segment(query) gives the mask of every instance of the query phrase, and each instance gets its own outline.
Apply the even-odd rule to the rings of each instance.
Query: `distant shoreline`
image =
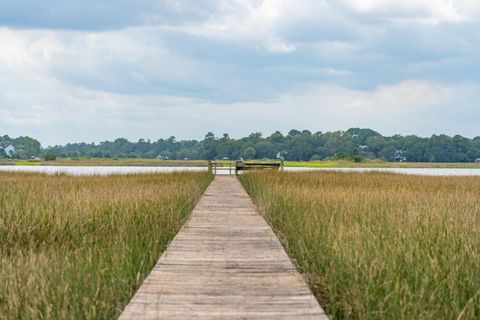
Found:
[[[129,158],[120,159],[98,158],[84,158],[76,159],[63,158],[52,161],[14,160],[0,160],[0,165],[29,166],[135,166],[158,167],[208,167],[208,161],[204,160],[168,160]],[[372,161],[355,162],[339,160],[340,161],[312,161],[308,162],[294,161],[285,161],[285,167],[312,168],[453,168],[480,169],[480,163],[437,163],[415,162],[394,162]]]

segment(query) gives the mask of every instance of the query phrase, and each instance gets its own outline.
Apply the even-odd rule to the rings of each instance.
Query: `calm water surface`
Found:
[[[384,172],[401,174],[416,175],[443,176],[480,176],[480,169],[456,168],[284,168],[288,171],[294,171],[298,172],[305,171],[326,171],[349,172]]]
[[[62,173],[81,176],[96,175],[127,174],[161,173],[180,172],[199,172],[206,171],[207,167],[153,167],[131,166],[125,167],[103,166],[77,166],[73,167],[69,166],[0,166],[0,171],[33,172],[52,174]],[[451,176],[480,176],[480,169],[460,169],[446,168],[442,169],[436,168],[285,168],[285,171],[299,172],[312,171],[328,171],[351,172],[385,172],[414,175]],[[228,174],[228,170],[217,172],[220,174]]]
[[[100,175],[123,174],[134,174],[157,173],[183,172],[192,171],[197,172],[202,171],[206,171],[207,167],[155,167],[133,166],[125,166],[121,167],[109,166],[0,166],[0,171],[30,172],[52,174],[59,174],[61,173],[80,176]]]

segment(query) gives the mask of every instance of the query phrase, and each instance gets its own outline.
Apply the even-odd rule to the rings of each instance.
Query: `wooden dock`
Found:
[[[307,286],[303,278],[295,268],[268,224],[260,214],[236,177],[232,176],[215,176],[214,180],[208,188],[194,209],[189,219],[160,258],[156,265],[120,316],[120,320],[133,319],[329,319],[326,315]]]
[[[226,174],[227,172],[231,175],[233,173],[236,175],[249,171],[256,170],[283,170],[284,165],[283,161],[271,161],[273,160],[265,161],[249,161],[237,160],[233,161],[227,160],[222,160],[218,161],[208,161],[208,171],[214,174],[221,173]]]

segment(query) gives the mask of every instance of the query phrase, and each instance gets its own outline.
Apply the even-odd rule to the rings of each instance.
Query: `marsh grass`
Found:
[[[480,319],[480,179],[476,177],[432,177],[399,175],[383,173],[271,173],[259,172],[241,176],[242,182],[272,226],[287,250],[305,276],[307,281],[320,302],[335,319]]]
[[[36,174],[6,173],[0,172],[0,319],[112,319],[118,315],[168,244],[184,222],[196,202],[212,178],[207,173],[185,173],[92,177],[48,176]]]

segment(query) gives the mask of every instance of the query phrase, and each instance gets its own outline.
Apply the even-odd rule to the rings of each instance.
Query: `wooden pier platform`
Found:
[[[260,214],[236,177],[230,176],[216,176],[194,209],[189,219],[161,257],[156,265],[120,316],[120,320],[133,319],[321,319],[329,319],[307,286],[303,278],[295,268],[268,224]]]

